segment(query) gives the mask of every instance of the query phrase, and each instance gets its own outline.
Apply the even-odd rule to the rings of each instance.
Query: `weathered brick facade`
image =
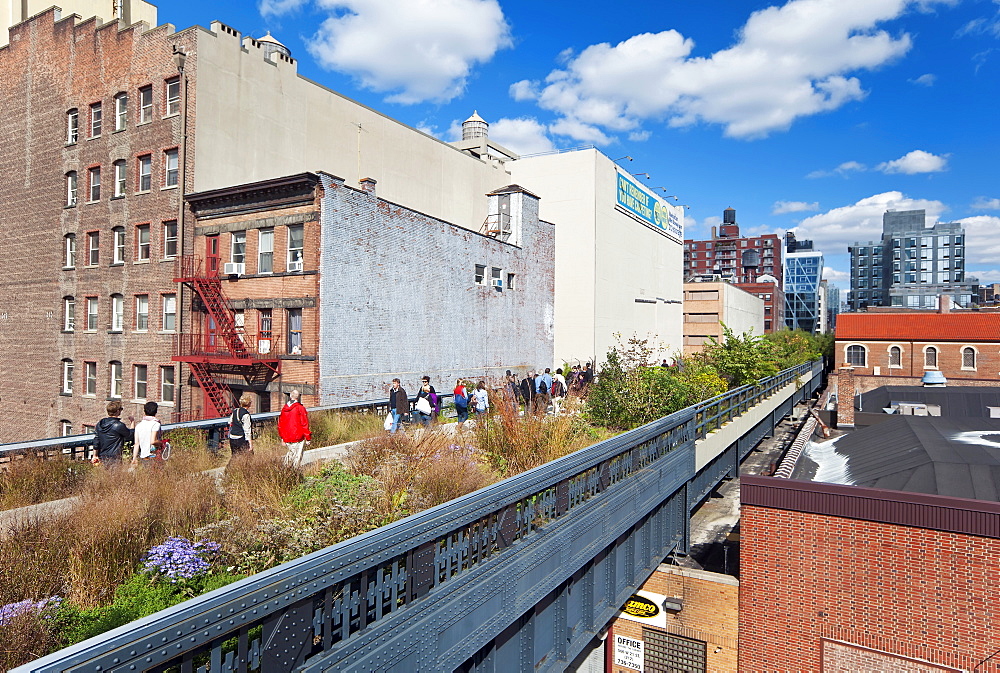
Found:
[[[996,652],[1000,620],[1000,592],[996,580],[1000,572],[1000,541],[995,533],[1000,510],[995,504],[977,501],[958,517],[962,500],[950,499],[939,507],[932,496],[909,496],[909,501],[895,505],[886,491],[858,489],[859,495],[841,508],[854,513],[855,518],[797,510],[825,508],[805,492],[794,496],[795,507],[760,506],[744,501],[741,510],[740,644],[739,667],[741,671],[883,671],[998,670],[999,661],[988,658]],[[919,525],[877,521],[922,510],[916,517],[946,528],[949,522],[973,522],[983,534],[934,529]],[[879,505],[872,504],[870,493],[878,493]]]
[[[644,629],[661,631],[704,644],[706,671],[735,671],[737,666],[739,581],[731,576],[665,565],[661,565],[640,589],[668,597],[676,597],[682,599],[683,607],[679,612],[667,612],[666,627],[662,628],[619,617],[612,623],[613,633],[644,641]],[[663,669],[655,666],[651,655],[647,653],[645,670],[686,670],[682,669]],[[634,673],[634,669],[618,666],[611,666],[612,673]],[[613,648],[613,639],[609,638],[606,642]]]
[[[175,397],[178,401],[182,371],[171,361],[173,333],[163,329],[163,294],[179,291],[172,281],[175,261],[166,253],[165,223],[178,221],[180,188],[168,185],[166,151],[182,147],[182,118],[177,111],[167,111],[167,82],[179,76],[171,55],[175,45],[190,53],[186,65],[187,86],[191,90],[197,58],[192,30],[174,34],[168,25],[151,30],[143,24],[120,29],[117,22],[102,25],[70,16],[56,21],[53,9],[12,28],[10,45],[0,50],[0,106],[6,120],[0,166],[11,179],[0,183],[0,230],[7,255],[0,297],[0,395],[5,411],[0,417],[0,443],[80,431],[105,415],[104,406],[113,393],[119,393],[126,404],[125,416],[140,416],[143,399],[161,400],[164,367],[174,369]],[[150,156],[149,190],[140,190],[139,157]],[[136,397],[136,365],[146,365],[146,397]],[[148,324],[141,328],[136,296],[148,297]],[[112,370],[121,363],[121,391],[113,391]],[[91,193],[92,169],[100,168],[100,193]],[[117,95],[127,95],[123,124],[119,124]],[[88,325],[88,297],[96,300],[96,321]],[[73,365],[72,387],[63,384],[64,363]],[[151,93],[151,106],[140,118],[144,87]],[[194,128],[187,128],[186,157],[192,157]],[[73,329],[68,329],[66,310],[72,300],[75,313]],[[76,173],[76,200],[72,200],[67,177]],[[76,138],[71,135],[69,116],[77,112]],[[75,240],[75,260],[67,251],[68,237]],[[177,251],[183,250],[183,227],[178,227]],[[190,159],[186,169],[176,174],[190,181]],[[94,120],[97,103],[101,113],[99,133]],[[89,241],[96,241],[95,258],[90,258]],[[124,174],[118,175],[114,162],[124,162]],[[160,417],[170,418],[169,404]]]
[[[538,220],[538,198],[515,187],[512,203],[523,205],[511,215],[521,223],[518,245],[503,242],[377,198],[373,181],[364,182],[365,190],[348,187],[341,179],[321,174],[324,190],[322,205],[320,384],[321,403],[374,399],[386,395],[392,378],[399,375],[407,391],[414,391],[422,375],[430,375],[437,390],[450,392],[457,376],[481,379],[502,375],[506,371],[553,366],[554,226]],[[480,283],[475,282],[476,265],[482,265],[485,276]],[[493,285],[493,268],[500,274],[501,292]]]

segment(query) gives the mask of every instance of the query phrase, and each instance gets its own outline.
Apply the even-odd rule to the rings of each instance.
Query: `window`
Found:
[[[73,378],[74,368],[73,361],[69,359],[62,359],[62,393],[66,395],[71,395],[73,391]]]
[[[78,201],[77,190],[77,173],[74,171],[70,171],[65,175],[66,183],[66,206],[69,207],[76,206]]]
[[[262,354],[266,354],[270,352],[271,348],[271,341],[273,337],[272,326],[272,309],[259,309],[258,344],[258,352]]]
[[[74,108],[67,112],[67,135],[66,140],[67,144],[73,144],[78,142],[79,136],[79,115],[78,110]]]
[[[304,234],[303,225],[292,225],[288,227],[288,241],[287,272],[303,271],[303,254]]]
[[[147,331],[149,320],[148,312],[149,306],[149,295],[142,294],[135,297],[136,318],[135,323],[135,329],[138,331]]]
[[[302,351],[302,308],[287,309],[287,328],[288,336],[287,353],[294,355],[301,355]]]
[[[498,291],[502,291],[503,288],[501,274],[501,269],[496,267],[491,267],[491,285]]]
[[[175,400],[174,368],[170,366],[160,366],[161,393],[160,397],[163,404],[173,404]]]
[[[152,86],[146,86],[139,89],[139,94],[140,112],[139,123],[146,123],[152,121],[153,103],[153,97]]]
[[[138,364],[133,366],[134,372],[133,378],[134,382],[134,398],[138,400],[145,400],[147,395],[148,379],[148,366],[144,364]]]
[[[75,268],[76,264],[76,238],[75,234],[68,234],[64,236],[64,258],[65,268]]]
[[[125,260],[125,231],[123,227],[116,227],[112,229],[113,235],[113,264],[123,264]]]
[[[171,220],[163,223],[163,232],[164,258],[169,259],[177,256],[178,236],[176,220]]]
[[[63,297],[64,311],[64,322],[63,331],[72,332],[75,330],[75,298],[71,296]]]
[[[258,266],[257,273],[262,274],[273,273],[273,253],[274,233],[274,229],[260,229],[258,236]]]
[[[646,670],[653,671],[681,671],[693,673],[707,671],[707,642],[693,639],[658,630],[643,628],[644,656]]]
[[[178,149],[175,148],[164,151],[164,155],[165,187],[174,187],[178,185]]]
[[[485,265],[480,265],[476,264],[475,268],[474,283],[481,285],[485,282]]]
[[[889,350],[889,368],[901,368],[901,363],[902,351],[900,347],[896,346],[892,346]]]
[[[90,105],[90,125],[91,131],[90,138],[98,137],[101,135],[102,121],[102,109],[100,102]]]
[[[96,167],[88,168],[89,201],[93,202],[101,200],[100,199],[101,167]]]
[[[117,294],[112,294],[111,299],[112,312],[111,319],[111,331],[118,332],[123,331],[124,321],[124,299],[123,295]]]
[[[171,293],[162,295],[162,305],[163,309],[162,322],[162,330],[172,332],[176,330],[176,294]]]
[[[110,384],[110,398],[122,398],[122,363],[117,361],[113,361],[109,364]]]
[[[515,289],[515,273],[507,273],[507,290],[511,290]]]
[[[866,348],[860,345],[852,345],[847,347],[846,355],[847,357],[847,364],[858,367],[866,367]]]
[[[67,420],[60,420],[60,428],[61,436],[65,437],[73,435],[72,427],[72,423]]]
[[[94,297],[86,297],[87,319],[86,329],[89,331],[96,331],[98,322],[98,298]]]
[[[85,362],[85,395],[94,396],[96,395],[97,370],[97,362]]]
[[[165,84],[166,94],[166,115],[172,115],[179,114],[180,110],[180,83],[179,78],[176,77],[166,80]]]
[[[976,370],[976,352],[974,348],[970,347],[965,347],[962,351],[962,369],[965,370],[967,369]]]
[[[137,187],[139,192],[148,192],[151,188],[151,155],[147,155],[138,156],[138,183]]]
[[[136,261],[149,261],[151,252],[150,237],[150,224],[142,224],[136,226]]]
[[[936,347],[929,346],[925,348],[924,355],[925,362],[924,364],[925,368],[937,368],[937,356],[938,352]]]
[[[113,162],[114,172],[113,197],[120,198],[125,196],[127,178],[126,163],[123,159]]]
[[[114,131],[121,131],[126,128],[127,120],[127,113],[128,97],[126,93],[120,93],[115,96],[115,108]]]
[[[95,266],[99,264],[99,232],[90,232],[87,234],[88,248],[88,255],[87,266]]]
[[[231,248],[231,257],[230,261],[235,264],[245,265],[246,237],[246,232],[244,231],[232,233]]]

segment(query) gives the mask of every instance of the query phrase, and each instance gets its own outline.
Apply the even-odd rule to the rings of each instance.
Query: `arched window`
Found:
[[[976,350],[972,347],[965,347],[962,351],[962,369],[976,369]]]
[[[897,368],[901,367],[902,349],[898,346],[891,346],[889,350],[889,367],[893,368]]]
[[[847,347],[846,355],[847,357],[847,364],[857,367],[866,367],[866,350],[864,346],[858,345],[852,345]]]
[[[924,368],[937,368],[937,359],[938,351],[936,347],[932,346],[926,347],[924,353],[925,359]]]

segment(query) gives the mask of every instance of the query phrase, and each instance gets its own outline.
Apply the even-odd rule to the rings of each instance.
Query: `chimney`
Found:
[[[854,368],[851,366],[843,366],[838,371],[837,428],[846,427],[853,428],[855,420],[855,410],[854,406],[855,392],[855,385]]]
[[[713,225],[711,228],[711,237],[714,241],[717,237],[717,231],[716,226]]]
[[[949,313],[951,306],[951,297],[945,294],[941,294],[938,298],[938,312],[942,314]]]
[[[376,192],[376,186],[377,182],[374,178],[366,177],[360,179],[359,183],[360,183],[361,190],[370,195],[375,196]]]

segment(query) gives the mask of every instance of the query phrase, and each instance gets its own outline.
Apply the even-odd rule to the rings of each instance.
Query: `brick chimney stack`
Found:
[[[854,428],[855,414],[854,402],[856,390],[854,372],[853,366],[843,366],[838,371],[837,422],[837,428],[845,427]]]
[[[374,178],[366,177],[359,180],[362,191],[374,196],[376,192],[376,186],[377,182]]]
[[[950,311],[952,300],[950,296],[945,294],[941,294],[938,298],[938,312],[942,314],[949,313]]]

